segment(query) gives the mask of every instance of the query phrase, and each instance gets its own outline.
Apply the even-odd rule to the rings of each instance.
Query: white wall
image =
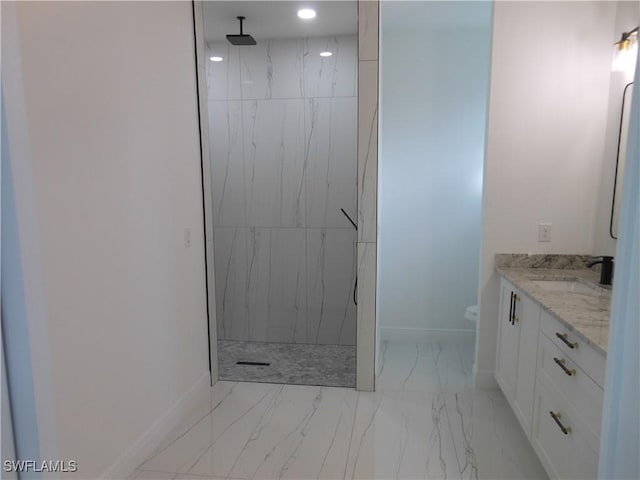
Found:
[[[595,233],[595,244],[594,253],[598,255],[615,255],[616,249],[616,240],[612,238],[609,233],[615,171],[623,92],[626,85],[633,81],[633,71],[627,72],[612,72],[610,84],[605,149],[603,157]],[[622,32],[629,31],[640,24],[640,3],[636,1],[618,1],[614,29],[611,36],[612,44],[620,39]]]
[[[481,305],[476,364],[479,382],[491,381],[494,367],[498,309],[498,279],[494,271],[494,255],[501,252],[590,254],[594,252],[594,237],[601,171],[604,151],[614,22],[616,4],[611,2],[515,2],[499,1],[494,8],[490,101],[484,176],[482,251],[480,286]],[[552,223],[552,242],[539,244],[537,232],[540,222]]]
[[[14,182],[17,200],[33,201],[34,214],[25,218],[25,202],[17,204],[18,225],[37,221],[45,310],[51,376],[58,458],[78,460],[80,478],[95,478],[111,466],[163,415],[208,374],[203,224],[191,3],[69,2],[18,3],[17,8],[17,37],[3,43],[21,58],[24,83],[24,109],[8,111],[8,141],[27,142],[31,155],[11,159],[13,166],[31,164],[32,178],[22,166]],[[12,111],[25,115],[29,134],[17,129]],[[3,82],[3,96],[15,103],[20,91],[4,91],[9,82]],[[184,228],[192,228],[192,247],[184,248]],[[33,197],[20,189],[31,181],[34,187]]]
[[[232,340],[354,345],[356,341],[356,309],[353,301],[356,231],[339,210],[343,207],[355,220],[357,189],[357,38],[353,36],[259,40],[257,45],[241,47],[230,45],[227,41],[209,43],[207,56],[222,56],[222,62],[207,61],[209,127],[213,197],[214,244],[216,265],[217,328],[219,339]],[[334,54],[326,58],[318,55],[324,50]]]
[[[3,390],[2,405],[2,451],[3,459],[17,459],[15,454],[5,457],[5,430],[9,425],[12,429],[9,434],[13,446],[13,438],[22,458],[37,458],[40,450],[39,446],[37,416],[33,381],[34,371],[31,361],[28,328],[25,320],[27,308],[24,284],[25,277],[22,272],[20,258],[22,253],[19,244],[16,208],[16,200],[12,180],[14,176],[12,171],[3,107],[2,140],[2,230],[1,234],[2,276],[2,335],[7,339],[6,347],[2,346],[3,351],[2,386]],[[5,381],[11,381],[11,399],[7,387],[5,397]],[[15,434],[13,429],[15,423]]]
[[[445,330],[471,330],[471,325],[463,318],[466,307],[477,303],[481,218],[482,177],[490,54],[490,2],[484,4],[484,22],[476,20],[478,26],[428,26],[434,8],[458,7],[452,2],[386,2],[382,4],[380,165],[379,176],[379,226],[378,314],[383,336],[397,338],[403,331],[409,335],[426,335],[430,332]],[[404,31],[393,23],[398,8],[413,22],[425,21],[425,29]]]

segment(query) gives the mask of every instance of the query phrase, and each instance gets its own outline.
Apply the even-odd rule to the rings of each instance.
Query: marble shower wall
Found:
[[[342,37],[260,41],[253,47],[235,47],[226,42],[208,44],[207,58],[214,55],[224,57],[222,62],[207,62],[208,112],[214,204],[214,242],[218,339],[302,343],[356,345],[356,309],[352,299],[355,279],[357,234],[339,210],[343,207],[353,218],[357,217],[357,184],[358,44],[356,36]],[[319,53],[326,50],[333,52],[332,57],[320,57]]]
[[[358,241],[357,249],[358,263],[358,293],[359,307],[357,313],[357,390],[373,391],[375,387],[375,360],[381,357],[376,317],[377,263],[377,195],[378,171],[378,94],[379,72],[379,4],[378,0],[359,0],[358,5],[358,68],[359,76],[358,135]]]

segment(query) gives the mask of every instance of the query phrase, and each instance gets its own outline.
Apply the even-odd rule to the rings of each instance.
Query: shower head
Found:
[[[226,36],[227,40],[233,45],[241,46],[254,45],[258,44],[252,36],[247,34],[243,34],[243,20],[246,18],[243,16],[238,16],[237,18],[240,23],[240,35],[235,35],[231,34]]]

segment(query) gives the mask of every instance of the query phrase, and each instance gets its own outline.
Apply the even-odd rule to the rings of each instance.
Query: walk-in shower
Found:
[[[357,194],[356,161],[357,118],[357,2],[318,2],[315,19],[299,19],[295,2],[250,2],[204,2],[204,15],[207,68],[207,96],[213,203],[213,230],[219,379],[342,386],[355,386],[356,307],[354,296],[356,277],[356,231],[342,211],[355,215]],[[242,37],[249,37],[255,44],[235,43],[239,18]]]

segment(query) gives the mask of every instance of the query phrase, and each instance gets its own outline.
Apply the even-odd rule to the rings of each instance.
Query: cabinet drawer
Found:
[[[586,343],[571,330],[565,326],[546,311],[542,311],[541,316],[540,327],[542,331],[563,353],[566,356],[579,365],[579,367],[602,388],[604,384],[606,357]],[[559,336],[563,336],[566,340],[566,342],[562,340]],[[572,349],[568,344],[574,345]]]
[[[574,362],[559,349],[545,334],[541,334],[539,339],[538,358],[538,375],[544,376],[566,399],[589,428],[592,434],[590,439],[593,447],[598,448],[603,401],[603,390]]]
[[[598,451],[593,449],[585,437],[584,432],[585,426],[576,415],[574,410],[561,400],[557,391],[539,376],[536,385],[536,392],[533,435],[533,444],[542,462],[551,478],[574,479],[597,479]],[[553,419],[551,412],[556,416],[560,425]],[[567,428],[566,433],[562,431],[561,426]]]

